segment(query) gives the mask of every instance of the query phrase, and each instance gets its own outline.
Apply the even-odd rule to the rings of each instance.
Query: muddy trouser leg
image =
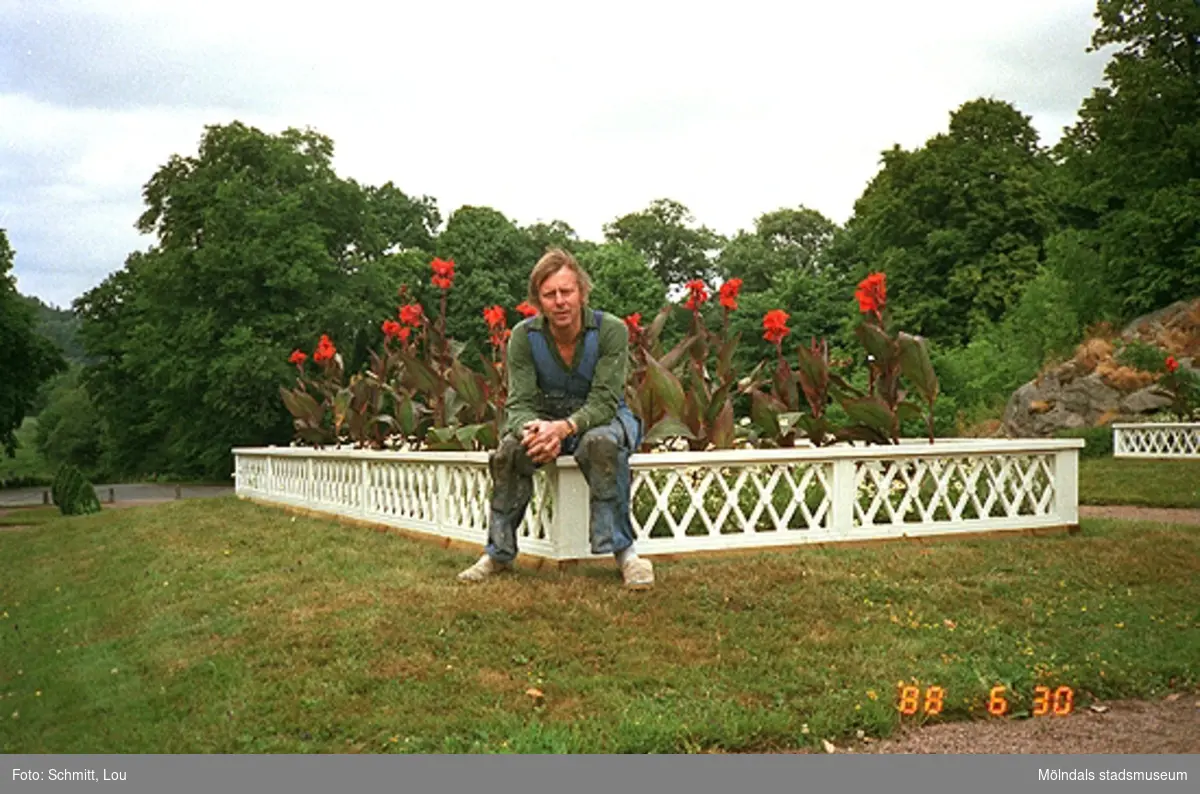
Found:
[[[523,519],[532,496],[535,465],[529,458],[524,447],[516,436],[506,436],[498,449],[488,457],[493,486],[488,543],[485,551],[495,562],[510,563],[517,556],[517,530]]]
[[[624,429],[619,421],[615,420],[608,425],[591,429],[583,434],[573,454],[590,488],[590,537],[591,551],[597,554],[618,552],[633,545],[634,533],[630,516],[630,493],[631,479],[629,459],[631,452]]]

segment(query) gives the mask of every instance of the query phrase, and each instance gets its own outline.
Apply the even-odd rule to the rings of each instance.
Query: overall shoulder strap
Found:
[[[578,370],[578,375],[590,384],[599,358],[599,327],[602,321],[602,314],[601,310],[595,310],[594,315],[596,327],[588,330],[584,337],[584,350]]]
[[[565,390],[568,378],[551,353],[545,334],[541,331],[531,327],[528,332],[528,336],[533,360],[540,387],[548,391],[561,391]]]

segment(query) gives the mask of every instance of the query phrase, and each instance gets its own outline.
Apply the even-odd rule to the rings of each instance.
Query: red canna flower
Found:
[[[1177,371],[1180,365],[1174,356],[1168,356],[1165,362],[1165,366],[1168,373],[1173,373]]]
[[[434,286],[444,290],[449,289],[452,285],[455,275],[455,263],[451,260],[443,260],[439,258],[434,258],[431,265],[434,275],[431,280]]]
[[[400,340],[404,343],[408,342],[412,333],[412,329],[408,327],[401,327],[397,335]]]
[[[298,366],[302,365],[308,358],[307,354],[299,350],[295,350],[289,358],[289,362]]]
[[[484,309],[482,313],[486,323],[492,332],[505,327],[506,323],[506,317],[505,310],[500,305],[494,305]]]
[[[631,338],[635,338],[645,331],[641,324],[641,313],[635,313],[626,317],[624,320]]]
[[[693,311],[697,311],[701,305],[709,299],[709,294],[704,282],[698,279],[689,282],[685,285],[690,294],[686,304],[686,308]]]
[[[738,278],[728,280],[719,288],[719,301],[722,307],[730,311],[738,309],[737,299],[744,280]]]
[[[419,327],[422,323],[424,319],[423,309],[420,304],[408,304],[401,307],[399,311],[399,319],[402,324],[414,327]]]
[[[507,329],[498,329],[491,334],[489,338],[492,345],[497,348],[500,348],[507,344],[508,341],[511,336],[511,330]]]
[[[523,316],[528,318],[539,314],[538,309],[533,306],[527,301],[524,301],[515,307],[515,310]]]
[[[319,364],[332,359],[336,355],[337,350],[328,336],[323,334],[321,337],[317,347],[313,354],[313,360]]]
[[[392,338],[399,337],[402,327],[400,323],[390,319],[384,321],[382,324],[382,330],[386,338]]]
[[[764,339],[774,344],[779,345],[784,337],[790,333],[790,329],[785,326],[790,316],[785,312],[777,309],[767,312],[763,319]]]
[[[861,313],[873,313],[879,316],[886,303],[886,277],[884,273],[872,273],[859,283],[855,296],[859,303]]]

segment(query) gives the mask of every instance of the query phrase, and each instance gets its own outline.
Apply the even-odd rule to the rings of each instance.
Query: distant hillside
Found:
[[[35,297],[22,295],[21,298],[36,309],[38,318],[38,332],[56,344],[69,363],[80,364],[85,363],[85,352],[79,338],[79,319],[72,310],[51,307]]]

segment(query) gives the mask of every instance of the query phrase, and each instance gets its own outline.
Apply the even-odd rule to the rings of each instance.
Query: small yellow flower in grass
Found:
[[[1080,609],[1081,612],[1087,612],[1087,607],[1085,606],[1081,606]]]
[[[23,674],[23,670],[19,669],[18,668],[17,674],[18,676],[22,676]]]
[[[163,584],[164,588],[165,587],[169,585],[169,581],[164,581]]]
[[[35,693],[35,697],[41,697],[42,693],[42,691],[40,690],[36,690]]]
[[[55,592],[61,592],[61,587],[56,585]]]
[[[9,613],[6,611],[4,611],[3,614],[3,618],[7,619],[9,617]]]
[[[227,549],[225,549],[223,553],[224,553],[225,556],[229,556],[231,554],[231,550]]]
[[[110,670],[111,674],[115,675],[119,672],[118,668],[115,667]]]
[[[14,720],[19,718],[19,711],[15,710],[12,714],[11,716]]]
[[[390,737],[389,741],[393,743],[398,743],[400,737],[396,736],[391,736],[393,737]]]
[[[1125,626],[1124,622],[1119,622],[1115,624],[1114,624],[1116,628],[1121,629],[1123,629]]]
[[[860,711],[861,709],[861,704],[857,703],[855,705],[855,711]]]
[[[868,690],[866,694],[873,701],[878,699],[877,693],[873,690]]]

